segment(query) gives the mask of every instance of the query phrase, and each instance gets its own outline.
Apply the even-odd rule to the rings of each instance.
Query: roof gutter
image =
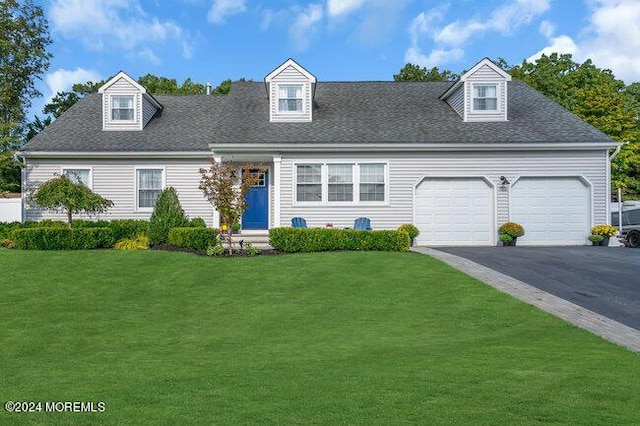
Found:
[[[623,145],[629,144],[629,142],[625,142],[621,144],[619,144],[617,145],[613,153],[609,156],[609,160],[610,162],[614,160],[620,152],[622,148]]]
[[[81,152],[59,151],[55,152],[39,151],[25,151],[16,153],[24,158],[106,158],[115,159],[138,158],[169,158],[192,159],[201,159],[210,157],[213,152],[209,151],[178,152],[176,151],[157,151],[117,152]]]
[[[271,152],[275,151],[282,152],[323,152],[370,151],[387,152],[410,151],[487,151],[499,149],[507,151],[538,150],[591,150],[608,149],[616,145],[610,142],[601,142],[599,143],[501,143],[484,144],[462,143],[427,143],[423,144],[409,143],[363,143],[332,143],[328,144],[306,143],[277,144],[267,143],[244,143],[222,144],[210,143],[210,148],[216,152]]]

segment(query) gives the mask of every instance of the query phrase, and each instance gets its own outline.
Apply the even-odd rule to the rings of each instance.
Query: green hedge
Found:
[[[310,228],[305,229],[295,228],[274,228],[269,230],[270,245],[276,250],[287,253],[304,252],[312,252],[342,250],[401,251],[408,251],[410,247],[410,240],[408,234],[403,231],[364,231],[345,229]]]
[[[12,238],[15,242],[16,249],[31,250],[82,250],[106,248],[112,248],[115,242],[113,231],[108,228],[86,228],[74,229],[50,227],[42,227],[38,228],[33,228],[17,229],[13,231]]]
[[[96,221],[79,219],[72,222],[74,229],[101,228],[110,228],[114,235],[116,241],[124,239],[133,239],[140,235],[147,235],[147,229],[149,225],[149,220],[133,220],[129,219],[106,221],[102,220]],[[39,222],[31,221],[22,223],[18,222],[4,223],[0,221],[0,239],[10,239],[13,231],[17,229],[46,228],[68,228],[68,223],[60,221],[43,220]]]
[[[169,244],[178,247],[197,250],[206,250],[208,246],[216,245],[218,236],[216,231],[210,228],[196,227],[178,227],[174,228],[171,228],[168,235],[168,240]]]

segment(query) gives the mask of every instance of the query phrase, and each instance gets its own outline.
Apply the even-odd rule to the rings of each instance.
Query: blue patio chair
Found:
[[[370,219],[365,217],[360,217],[355,220],[354,227],[355,230],[365,230],[369,231],[372,229],[371,226]]]
[[[307,224],[305,219],[301,217],[295,217],[291,219],[291,226],[294,228],[307,228]]]

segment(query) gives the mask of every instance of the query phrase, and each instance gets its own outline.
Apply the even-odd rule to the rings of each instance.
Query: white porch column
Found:
[[[281,227],[281,155],[273,155],[273,195],[274,199],[273,226],[276,227]]]
[[[219,228],[220,226],[220,215],[218,211],[214,208],[213,209],[213,227],[215,228]],[[217,164],[222,162],[222,156],[220,155],[215,155],[214,153],[213,158]]]

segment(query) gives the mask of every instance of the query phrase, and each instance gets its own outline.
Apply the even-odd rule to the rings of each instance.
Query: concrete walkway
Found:
[[[623,346],[634,352],[640,352],[640,331],[579,306],[575,304],[529,285],[523,282],[466,259],[448,253],[425,247],[413,247],[412,251],[428,255],[442,261],[459,270],[490,285],[495,288],[524,302],[532,305],[616,344]]]

